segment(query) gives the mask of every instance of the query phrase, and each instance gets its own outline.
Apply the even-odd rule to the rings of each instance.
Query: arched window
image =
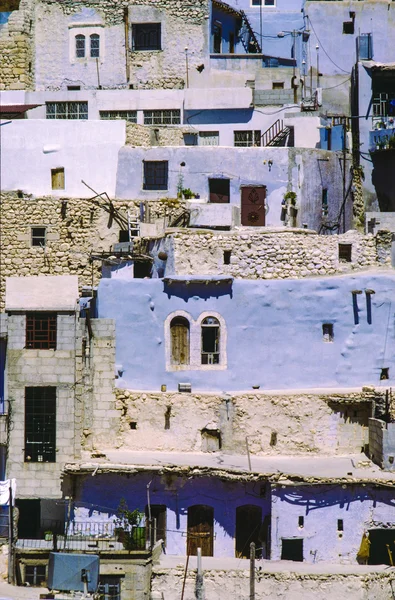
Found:
[[[188,320],[183,317],[179,316],[173,318],[170,324],[171,342],[171,364],[176,365],[188,365],[190,361],[190,325]]]
[[[75,38],[76,46],[76,56],[77,58],[81,58],[85,57],[85,36],[81,34],[77,34]]]
[[[100,36],[97,34],[94,34],[90,35],[90,56],[93,58],[98,58],[100,55]]]
[[[209,316],[204,319],[201,324],[201,364],[207,364],[211,365],[220,363],[220,324],[217,318]]]

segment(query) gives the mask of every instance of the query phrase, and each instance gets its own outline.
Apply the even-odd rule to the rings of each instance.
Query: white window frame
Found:
[[[227,369],[227,332],[226,323],[223,317],[215,311],[206,311],[200,314],[195,321],[187,311],[179,310],[169,314],[165,320],[164,325],[165,353],[166,371],[215,371]],[[171,339],[170,324],[175,317],[184,317],[189,323],[189,345],[190,343],[189,351],[190,361],[188,365],[180,365],[172,364],[171,359]],[[208,317],[213,317],[218,320],[220,329],[219,336],[219,364],[201,364],[202,342],[202,322]]]
[[[100,24],[78,23],[69,24],[69,59],[72,64],[76,64],[90,62],[95,63],[97,59],[102,63],[105,56],[105,44],[104,25]],[[77,57],[76,52],[76,39],[77,35],[85,35],[85,57]],[[99,36],[99,58],[91,57],[91,35],[95,34]]]
[[[158,126],[178,125],[181,124],[181,110],[177,108],[178,109],[160,109],[144,110],[143,113],[144,124],[149,126],[153,125]]]

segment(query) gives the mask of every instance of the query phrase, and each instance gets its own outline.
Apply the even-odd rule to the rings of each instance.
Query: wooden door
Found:
[[[187,542],[187,553],[190,555],[197,555],[197,548],[201,547],[202,556],[213,556],[213,520],[214,512],[212,507],[204,505],[195,505],[188,508]]]
[[[243,186],[241,189],[241,224],[244,226],[265,226],[265,208],[266,186],[251,187]]]
[[[250,543],[254,542],[257,549],[262,545],[260,542],[260,536],[262,524],[262,511],[261,507],[253,505],[245,505],[236,508],[236,558],[250,558]]]

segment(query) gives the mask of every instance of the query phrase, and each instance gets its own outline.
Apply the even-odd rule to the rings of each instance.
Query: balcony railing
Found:
[[[68,528],[66,523],[57,521],[43,523],[48,528],[36,539],[18,539],[16,543],[17,550],[28,550],[36,549],[52,551],[104,551],[118,551],[127,550],[133,552],[147,551],[149,544],[149,537],[146,531],[146,527],[134,527],[129,531],[118,530],[113,521],[101,522],[70,522]]]

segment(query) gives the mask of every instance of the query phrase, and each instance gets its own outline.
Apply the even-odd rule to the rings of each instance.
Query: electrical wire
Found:
[[[310,17],[309,18],[309,22],[314,33],[319,43],[321,48],[327,57],[333,65],[341,71],[348,74],[350,72],[343,69],[333,61],[329,55],[326,51],[314,28],[313,24]]]

